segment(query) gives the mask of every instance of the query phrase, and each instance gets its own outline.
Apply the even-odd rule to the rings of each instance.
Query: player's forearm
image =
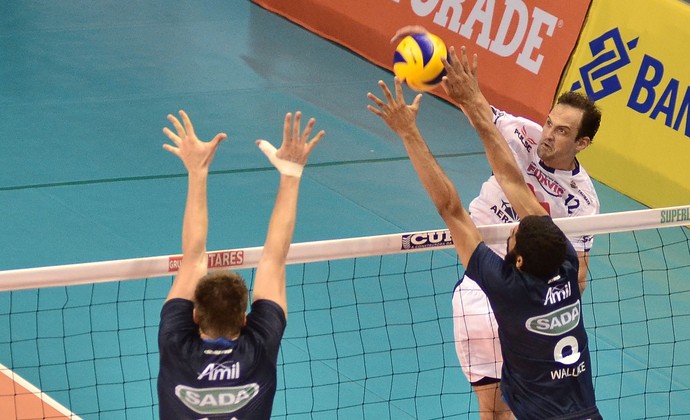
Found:
[[[482,239],[480,234],[467,212],[462,206],[462,202],[454,185],[445,173],[418,132],[414,132],[403,138],[408,154],[421,182],[452,235],[458,255],[463,265],[467,265],[472,254]]]
[[[469,121],[472,126],[476,128],[474,124],[478,114],[484,115],[493,123],[494,114],[490,104],[486,100],[482,95],[478,100],[479,101],[473,106],[477,107],[473,109],[469,106],[461,104],[459,106],[465,116]]]
[[[489,102],[481,95],[477,95],[466,106],[467,115],[475,128],[484,146],[488,161],[493,171],[495,177],[511,204],[521,218],[532,214],[546,215],[546,211],[543,209],[525,183],[522,173],[509,146],[493,122],[491,113],[485,112]]]
[[[490,106],[483,96],[477,95],[472,102],[466,105],[466,113],[476,130],[484,146],[487,156],[489,162],[499,183],[524,183],[522,176],[514,157],[507,144],[498,130],[493,123]]]
[[[186,204],[184,213],[182,233],[182,246],[183,256],[187,258],[194,258],[206,253],[206,244],[208,227],[207,186],[207,179],[208,175],[207,171],[191,172],[188,177],[188,190]]]
[[[266,240],[264,248],[264,256],[269,257],[279,264],[284,264],[292,238],[296,221],[297,205],[300,181],[300,177],[281,175],[280,184],[276,198],[274,208],[269,222]]]
[[[477,132],[484,146],[488,160],[497,179],[501,185],[512,182],[517,183],[524,184],[524,180],[513,155],[506,141],[496,127],[493,121],[494,116],[491,106],[479,89],[472,95],[464,100],[461,104],[461,108],[470,122]]]
[[[421,182],[441,216],[445,219],[446,215],[452,214],[454,209],[462,207],[456,188],[447,176],[429,149],[426,143],[417,129],[400,136],[404,144],[414,168]]]

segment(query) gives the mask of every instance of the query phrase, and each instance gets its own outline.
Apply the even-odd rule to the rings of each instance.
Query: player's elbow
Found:
[[[502,169],[504,170],[495,171],[494,175],[497,181],[501,187],[504,191],[512,189],[521,188],[528,188],[522,175],[516,168],[508,166]]]
[[[454,194],[447,194],[445,198],[441,200],[436,203],[437,212],[442,218],[446,222],[450,219],[455,219],[459,217],[463,214],[464,210],[462,203],[456,193]]]

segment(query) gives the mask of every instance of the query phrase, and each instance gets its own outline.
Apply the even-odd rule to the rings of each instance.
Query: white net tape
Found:
[[[0,271],[0,291],[85,284],[135,279],[161,277],[173,275],[179,266],[181,255],[151,257]],[[448,230],[442,229],[364,237],[297,243],[291,245],[288,257],[288,265],[319,261],[343,259],[375,255],[385,255],[426,250],[430,248],[440,249],[453,247],[453,243]],[[576,217],[553,219],[568,236],[589,235],[690,225],[690,206],[683,206]],[[210,269],[240,269],[257,267],[263,247],[250,247],[208,252]],[[511,224],[479,226],[486,244],[504,243],[511,228]]]

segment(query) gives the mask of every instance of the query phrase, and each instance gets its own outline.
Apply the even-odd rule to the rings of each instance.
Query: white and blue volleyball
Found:
[[[436,35],[429,33],[410,34],[401,41],[395,49],[393,68],[394,74],[403,81],[412,89],[418,91],[428,91],[437,86],[441,81],[446,72],[440,58],[449,56],[444,42]]]

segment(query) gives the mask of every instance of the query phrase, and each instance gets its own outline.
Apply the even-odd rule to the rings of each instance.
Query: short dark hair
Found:
[[[242,328],[248,305],[249,293],[245,280],[239,274],[231,271],[211,271],[200,280],[195,290],[194,301],[200,329],[206,333],[222,336],[238,333]]]
[[[522,257],[522,265],[521,270],[544,280],[550,279],[556,275],[565,259],[567,243],[567,239],[563,233],[550,217],[531,215],[522,219],[515,234],[515,245],[514,250],[516,254]]]
[[[593,100],[587,96],[581,93],[569,91],[560,95],[557,100],[557,104],[566,105],[583,111],[582,121],[577,136],[578,139],[584,137],[589,137],[591,142],[592,142],[600,126],[601,118],[601,112]]]

